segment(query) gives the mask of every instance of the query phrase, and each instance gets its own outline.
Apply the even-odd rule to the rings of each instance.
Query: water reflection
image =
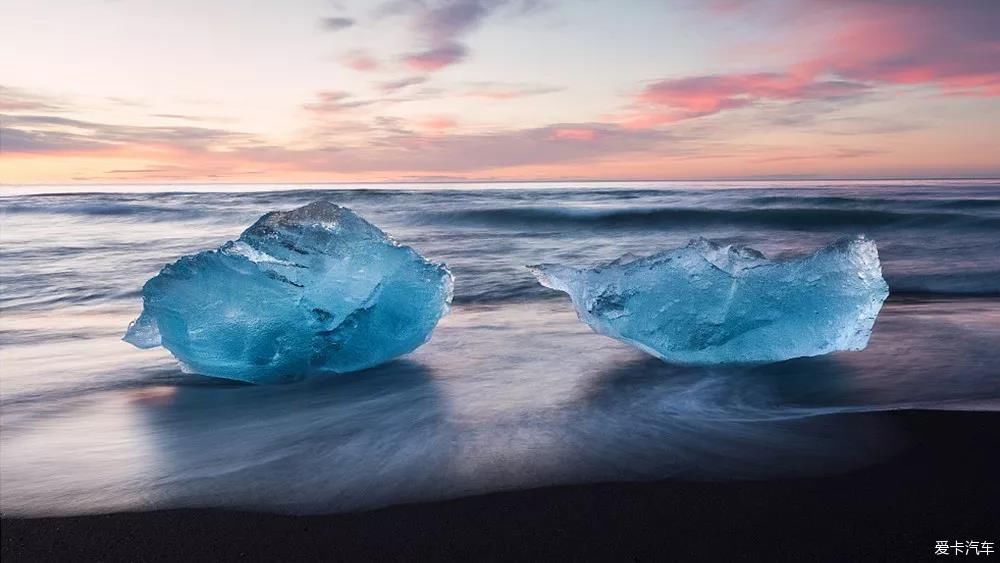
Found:
[[[872,416],[862,424],[843,416],[821,416],[841,411],[828,405],[844,401],[852,392],[852,373],[833,357],[794,360],[767,366],[694,367],[670,365],[651,358],[640,358],[621,365],[613,366],[589,382],[585,400],[569,422],[577,431],[577,451],[584,452],[592,469],[587,479],[655,479],[667,476],[695,478],[754,478],[810,474],[841,470],[878,459],[892,451],[892,429],[889,423]]]
[[[931,397],[962,397],[966,400],[995,398],[995,372],[978,365],[994,355],[996,328],[989,325],[997,309],[965,311],[962,304],[887,304],[868,350],[759,366],[689,367],[665,364],[614,340],[591,333],[561,300],[458,308],[442,322],[429,343],[404,359],[365,372],[278,386],[254,386],[183,374],[163,350],[137,352],[118,342],[118,332],[71,344],[61,340],[44,350],[23,348],[11,355],[22,378],[3,385],[1,502],[8,513],[35,514],[196,506],[241,507],[292,512],[330,512],[509,489],[577,482],[666,478],[731,479],[820,474],[875,462],[904,445],[888,419],[870,411],[943,404]],[[82,363],[78,346],[102,353]]]
[[[455,379],[414,360],[399,361],[365,372],[315,382],[277,387],[219,383],[177,386],[169,393],[157,387],[141,391],[147,428],[159,458],[157,489],[166,495],[157,501],[173,506],[233,506],[293,512],[329,512],[515,488],[595,480],[647,479],[680,476],[695,478],[748,477],[800,474],[850,467],[883,454],[889,431],[872,419],[863,428],[838,421],[776,414],[789,404],[822,404],[838,396],[846,386],[829,381],[846,376],[833,360],[808,360],[780,368],[710,369],[672,366],[635,354],[628,362],[597,365],[570,384],[566,400],[555,402],[543,399],[513,409],[503,395],[466,400],[462,383],[477,376],[468,372]],[[811,377],[802,368],[827,370],[821,378]],[[468,404],[500,406],[468,411]],[[798,374],[790,385],[787,370]]]
[[[220,383],[178,386],[168,400],[149,403],[145,411],[147,428],[163,462],[159,483],[169,491],[171,506],[267,506],[279,510],[295,510],[295,506],[317,502],[340,506],[354,506],[407,500],[412,490],[427,490],[447,464],[447,448],[440,443],[442,417],[440,394],[430,369],[414,361],[401,360],[367,371],[294,385],[266,386]],[[411,471],[416,463],[424,470]]]

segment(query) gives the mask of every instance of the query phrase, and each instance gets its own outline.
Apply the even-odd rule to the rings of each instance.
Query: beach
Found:
[[[848,416],[861,425],[889,423],[904,444],[898,453],[876,465],[821,477],[736,482],[671,480],[639,483],[605,483],[544,488],[322,516],[294,516],[219,510],[179,510],[33,519],[3,519],[2,555],[5,561],[88,560],[121,561],[150,561],[171,559],[268,561],[279,560],[531,560],[852,561],[933,561],[936,541],[998,541],[1000,530],[1000,485],[995,476],[1000,473],[1000,417],[997,413],[902,411]]]

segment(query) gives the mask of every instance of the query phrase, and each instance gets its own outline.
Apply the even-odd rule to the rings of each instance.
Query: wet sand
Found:
[[[294,516],[212,510],[179,510],[70,517],[2,520],[2,554],[4,561],[88,560],[260,560],[620,560],[914,561],[934,559],[935,540],[1000,542],[1000,412],[899,411],[892,413],[845,415],[895,427],[904,443],[898,453],[881,463],[839,475],[766,481],[708,482],[677,480],[641,483],[610,483],[543,488],[336,515]]]

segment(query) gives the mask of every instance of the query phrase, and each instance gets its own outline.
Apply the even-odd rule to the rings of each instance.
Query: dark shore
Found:
[[[21,561],[280,560],[502,560],[897,561],[941,560],[933,553],[936,540],[1000,541],[1000,412],[902,411],[851,416],[886,420],[897,429],[904,444],[898,453],[881,463],[842,474],[821,477],[745,482],[697,482],[674,480],[646,483],[613,483],[544,488],[337,515],[301,517],[212,510],[177,510],[74,517],[2,520],[2,557],[5,562]]]

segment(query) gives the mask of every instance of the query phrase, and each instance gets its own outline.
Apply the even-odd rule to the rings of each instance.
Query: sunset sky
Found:
[[[135,182],[271,182],[586,179],[689,179],[778,177],[936,177],[1000,176],[1000,0],[574,0],[391,0],[387,1],[113,0],[4,0],[0,11],[0,181],[5,184]]]

